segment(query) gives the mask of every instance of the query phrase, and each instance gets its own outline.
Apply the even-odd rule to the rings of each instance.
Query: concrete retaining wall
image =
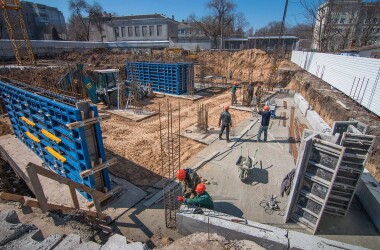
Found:
[[[197,232],[216,233],[223,236],[229,240],[249,240],[254,242],[267,249],[366,249],[360,247],[311,235],[291,231],[251,221],[245,220],[245,222],[234,222],[230,219],[239,219],[244,221],[244,219],[238,218],[225,214],[206,209],[203,209],[204,214],[193,214],[194,208],[183,205],[177,214],[177,230],[184,235],[189,235]]]
[[[303,115],[305,115],[307,119],[313,130],[323,133],[330,133],[331,129],[329,125],[322,119],[316,111],[312,110],[312,108],[310,105],[301,94],[297,93],[294,95],[294,99],[295,103],[298,107]]]

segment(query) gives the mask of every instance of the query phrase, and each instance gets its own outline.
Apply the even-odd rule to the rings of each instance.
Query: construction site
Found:
[[[22,40],[12,36],[10,42],[15,55],[13,59],[1,60],[0,77],[0,249],[378,249],[380,245],[380,154],[379,149],[380,121],[376,103],[380,95],[378,88],[380,61],[375,59],[362,59],[352,70],[335,62],[331,67],[319,56],[300,51],[276,51],[271,54],[258,49],[234,51],[203,51],[189,54],[180,49],[150,49],[148,54],[104,48],[62,52],[56,56],[37,58],[25,31]],[[190,169],[199,176],[213,202],[213,209],[191,204],[183,196],[183,183],[177,176],[181,169]],[[223,111],[230,113],[229,138],[221,130],[221,115]],[[262,108],[271,114],[264,141],[260,140],[263,119]],[[23,29],[22,16],[16,27],[7,22],[7,30]],[[21,12],[17,6],[8,10],[2,5],[4,18],[7,12]],[[342,81],[335,81],[329,74],[341,74]],[[366,72],[356,73],[358,68],[366,68]],[[345,75],[354,76],[346,80]]]

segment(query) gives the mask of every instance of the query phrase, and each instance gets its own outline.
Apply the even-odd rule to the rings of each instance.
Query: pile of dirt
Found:
[[[214,233],[213,234],[201,233],[195,233],[175,241],[168,246],[160,247],[154,249],[167,250],[177,250],[177,249],[196,250],[211,249],[220,250],[228,249],[235,250],[260,250],[265,249],[256,243],[252,241],[245,240],[237,241],[230,241],[219,235]]]
[[[292,79],[287,88],[298,90],[310,104],[331,127],[334,121],[345,121],[351,118],[355,119],[368,125],[369,127],[368,134],[380,137],[380,117],[370,112],[341,92],[337,90],[332,90],[330,85],[318,78],[306,72],[298,72]],[[377,180],[380,181],[380,143],[377,139],[374,147],[366,167]],[[337,102],[337,99],[350,109],[346,109]]]
[[[198,53],[200,65],[211,66],[214,70],[208,73],[212,74],[224,76],[230,79],[238,80],[246,82],[249,81],[268,82],[274,66],[275,70],[287,60],[278,60],[274,65],[274,58],[262,50],[254,49],[244,50],[236,52],[229,52],[225,51],[219,52],[214,52],[210,51]],[[282,75],[276,73],[272,80],[276,83],[284,82]]]

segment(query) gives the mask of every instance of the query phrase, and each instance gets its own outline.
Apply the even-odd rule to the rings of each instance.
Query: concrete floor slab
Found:
[[[295,223],[283,224],[283,214],[288,202],[288,197],[280,197],[280,188],[283,177],[295,167],[293,156],[289,155],[288,128],[282,126],[282,119],[273,119],[268,132],[268,142],[259,144],[256,139],[259,123],[255,124],[240,140],[235,146],[229,150],[224,140],[214,142],[188,161],[186,165],[191,165],[215,151],[221,152],[218,156],[209,162],[198,171],[199,175],[208,180],[207,190],[213,198],[215,205],[215,210],[261,223],[292,229],[308,234],[310,234]],[[357,213],[350,211],[346,218],[338,218],[325,215],[321,221],[322,237],[357,245],[372,248],[373,244],[380,244],[379,234],[364,209],[352,206],[351,210],[359,209]],[[239,179],[236,162],[241,153],[252,156],[257,148],[258,152],[254,162],[255,166],[251,176],[245,184]],[[294,105],[293,97],[279,94],[274,100],[277,105],[276,114],[286,112],[286,117],[290,117],[290,107]],[[260,203],[267,200],[271,194],[278,196],[280,211],[276,211],[271,214],[266,212]],[[299,119],[300,123],[311,127],[305,116],[296,107],[294,116]],[[245,128],[250,121],[245,121],[238,125],[236,129],[236,135]],[[356,224],[359,228],[353,232],[346,233],[348,227],[355,227]],[[284,100],[288,103],[286,110],[282,105]],[[365,230],[367,237],[358,231]],[[358,214],[365,214],[364,218]],[[347,221],[346,225],[341,221]],[[369,238],[374,243],[370,243]]]
[[[194,95],[180,94],[182,95],[169,94],[161,92],[153,92],[156,94],[167,96],[189,100],[191,100],[195,101],[203,98],[203,96],[199,95]]]
[[[196,126],[197,125],[193,125],[188,128],[184,130],[181,134],[181,136],[191,139],[200,143],[208,145],[218,139],[219,131],[220,130],[213,127],[212,127],[208,129],[207,133],[199,132]]]
[[[158,112],[154,111],[152,111],[142,110],[142,112],[137,114],[138,113],[134,113],[132,109],[122,109],[118,110],[116,109],[106,110],[107,109],[103,110],[102,111],[119,116],[137,122],[147,119],[158,114]]]
[[[233,105],[228,106],[232,109],[243,111],[251,112],[253,111],[252,107],[250,107],[244,106],[240,104],[236,104],[234,105]]]

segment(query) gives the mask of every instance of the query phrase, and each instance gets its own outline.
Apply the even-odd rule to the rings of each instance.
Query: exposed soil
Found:
[[[160,156],[159,123],[159,115],[137,123],[113,115],[112,118],[101,123],[105,148],[114,153],[131,161],[125,165],[119,164],[110,168],[111,173],[124,178],[133,183],[142,186],[151,184],[147,177],[148,172],[140,172],[140,169],[144,168],[158,175],[163,175],[161,167]],[[160,103],[162,114],[167,111],[166,105],[168,100],[172,105],[174,110],[173,125],[175,129],[174,133],[178,132],[178,104],[180,108],[181,123],[180,127],[181,131],[195,124],[197,121],[196,111],[199,104],[202,103],[209,106],[209,126],[214,128],[218,126],[219,115],[223,110],[223,105],[230,103],[230,93],[228,90],[220,94],[194,102],[189,100],[184,100],[171,97],[159,98],[152,99],[150,103],[144,107],[149,110],[158,111]],[[189,139],[181,137],[181,163],[185,162],[192,156],[204,148],[204,145]],[[233,121],[235,125],[251,116],[249,112],[230,110]],[[162,121],[167,121],[167,117],[162,117]],[[167,127],[166,122],[163,122],[163,126]],[[135,165],[132,169],[129,167]]]
[[[370,112],[348,97],[338,90],[332,90],[330,85],[318,78],[304,71],[295,74],[287,88],[294,89],[300,92],[311,105],[331,127],[334,121],[345,121],[351,118],[355,119],[368,125],[369,127],[368,134],[377,136],[380,136],[380,117]],[[374,147],[366,167],[377,180],[380,181],[380,143],[377,139]],[[345,104],[349,109],[348,111],[338,103],[336,101],[338,100]]]

